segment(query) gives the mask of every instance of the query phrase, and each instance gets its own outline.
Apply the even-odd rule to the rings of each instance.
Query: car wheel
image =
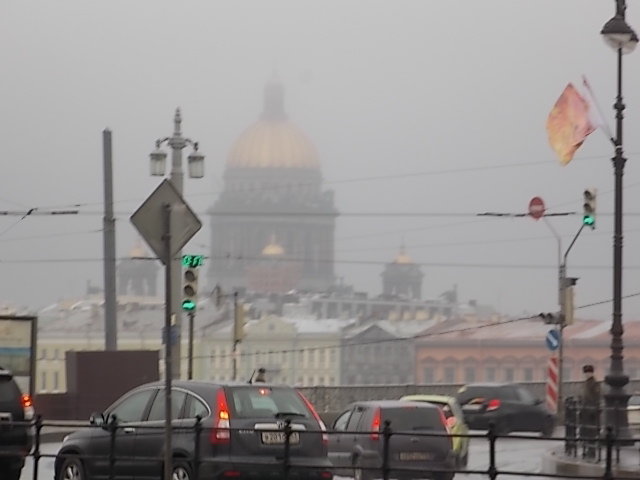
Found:
[[[172,480],[192,480],[193,476],[192,474],[192,470],[189,464],[181,460],[174,460],[172,475]]]
[[[62,465],[60,472],[59,480],[87,480],[82,462],[78,457],[73,457],[73,456],[65,459]]]
[[[553,419],[554,418],[548,417],[543,420],[542,427],[540,431],[541,435],[542,436],[547,438],[552,436],[554,432],[554,427],[555,427]]]

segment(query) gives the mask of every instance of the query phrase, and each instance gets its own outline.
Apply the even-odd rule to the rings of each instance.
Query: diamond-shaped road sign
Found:
[[[138,231],[165,266],[167,262],[163,236],[165,232],[163,209],[166,204],[171,205],[170,228],[171,232],[170,253],[170,258],[174,257],[191,238],[198,232],[202,225],[198,217],[187,204],[169,180],[164,179],[160,184],[133,214],[130,219]]]

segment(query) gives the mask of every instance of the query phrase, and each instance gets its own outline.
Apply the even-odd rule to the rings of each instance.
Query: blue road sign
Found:
[[[554,329],[550,329],[547,333],[545,340],[546,345],[549,350],[554,351],[559,347],[559,334],[558,330]]]

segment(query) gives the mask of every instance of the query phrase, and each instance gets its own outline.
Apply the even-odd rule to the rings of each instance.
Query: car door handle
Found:
[[[130,434],[135,432],[135,428],[131,427],[127,427],[123,429],[123,430],[125,434]]]

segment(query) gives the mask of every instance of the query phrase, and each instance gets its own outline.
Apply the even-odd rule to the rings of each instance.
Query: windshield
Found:
[[[431,429],[440,430],[444,430],[445,428],[442,422],[438,408],[425,408],[410,406],[405,407],[389,408],[383,409],[383,420],[389,420],[392,430],[399,431],[407,431]]]

